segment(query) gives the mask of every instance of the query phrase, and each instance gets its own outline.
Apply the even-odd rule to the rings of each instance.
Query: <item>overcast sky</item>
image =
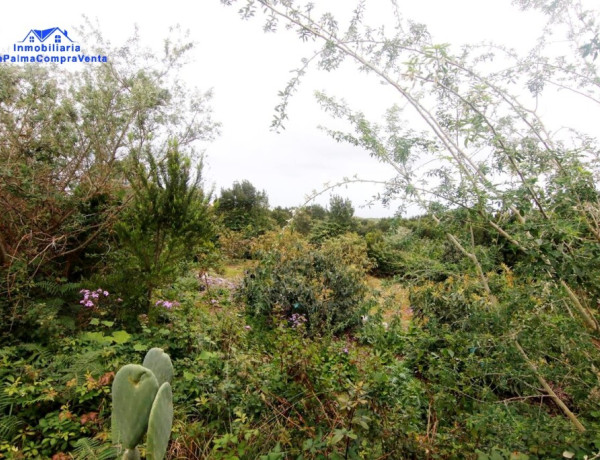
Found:
[[[26,2],[3,2],[0,32],[0,50],[6,51],[13,43],[22,39],[30,29],[57,27],[70,30],[83,23],[82,14],[97,20],[104,36],[116,45],[131,33],[137,23],[143,41],[152,47],[158,47],[172,25],[179,24],[190,33],[197,46],[193,53],[193,63],[185,70],[188,83],[201,89],[213,88],[215,118],[222,123],[222,136],[207,148],[208,164],[205,174],[208,183],[218,188],[231,186],[232,181],[246,179],[267,192],[272,206],[297,206],[313,190],[322,188],[324,183],[359,174],[361,178],[382,180],[393,176],[388,167],[378,164],[362,151],[333,141],[317,129],[317,125],[328,123],[328,118],[322,114],[312,95],[315,90],[326,90],[333,95],[344,97],[369,113],[375,113],[394,103],[395,95],[372,79],[351,71],[351,66],[332,74],[312,72],[290,104],[287,128],[281,135],[269,131],[274,109],[278,102],[277,92],[285,86],[293,69],[314,45],[305,46],[291,34],[263,34],[261,21],[244,22],[236,15],[237,8],[222,6],[218,0],[151,2],[112,0],[100,2],[31,0]],[[459,44],[490,40],[526,50],[539,34],[544,21],[536,14],[519,12],[506,0],[397,0],[406,17],[425,23],[437,42]],[[360,208],[377,190],[371,186],[352,186],[335,193],[352,198],[358,216],[373,217],[392,215],[396,208]],[[387,0],[370,0],[371,22],[385,19]],[[312,0],[334,12],[355,2],[349,0]],[[325,205],[330,194],[325,194],[319,201]]]

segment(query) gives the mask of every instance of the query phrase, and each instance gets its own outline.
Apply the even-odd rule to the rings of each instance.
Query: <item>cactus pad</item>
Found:
[[[128,364],[118,371],[112,384],[113,408],[113,424],[115,428],[113,432],[114,442],[119,443],[126,449],[134,449],[140,442],[147,428],[149,415],[158,389],[158,382],[152,371],[140,365]]]
[[[172,390],[169,383],[165,381],[159,389],[157,393],[150,413],[148,426],[147,449],[147,459],[158,460],[163,460],[166,452],[170,436],[173,417]]]
[[[126,449],[123,455],[122,460],[140,460],[141,458],[139,450],[136,448],[132,449]]]
[[[173,367],[169,355],[159,348],[151,348],[146,355],[142,365],[153,372],[160,387],[165,381],[170,383],[173,376]]]

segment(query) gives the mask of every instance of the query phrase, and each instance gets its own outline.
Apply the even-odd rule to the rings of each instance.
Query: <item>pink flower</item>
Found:
[[[107,297],[110,295],[108,291],[101,289],[103,288],[99,288],[94,291],[87,289],[82,289],[78,292],[82,295],[82,299],[78,302],[82,305],[86,307],[99,307],[99,304],[97,303],[102,296]]]
[[[246,325],[245,324],[244,329],[248,330],[248,331],[252,329],[250,325]]]
[[[161,306],[167,309],[170,309],[174,307],[177,307],[181,304],[177,301],[159,300],[155,303],[155,306]]]

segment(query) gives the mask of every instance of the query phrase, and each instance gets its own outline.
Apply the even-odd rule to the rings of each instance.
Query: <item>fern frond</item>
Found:
[[[17,353],[17,348],[14,346],[7,347],[9,346],[0,349],[0,357],[14,357]]]
[[[87,438],[80,438],[76,443],[72,452],[76,460],[109,460],[117,457],[117,450],[109,444],[103,443],[97,439]]]
[[[81,287],[81,283],[67,282],[61,284],[51,280],[46,279],[35,282],[34,286],[44,293],[51,297],[43,302],[48,303],[57,304],[64,303],[64,300],[60,297],[71,296],[78,292]]]
[[[13,437],[17,432],[20,427],[24,425],[24,422],[18,417],[14,415],[0,415],[0,439],[9,439]]]
[[[80,438],[76,443],[74,447],[73,453],[76,459],[84,459],[95,458],[95,452],[102,444],[99,440],[90,438]]]
[[[52,310],[56,310],[62,307],[65,303],[65,302],[62,298],[58,297],[51,297],[53,298],[48,298],[43,301],[46,306],[46,308]]]
[[[67,365],[64,372],[69,379],[83,376],[87,373],[98,374],[105,372],[106,368],[105,364],[102,361],[103,349],[97,349],[88,351],[79,355],[74,356]]]
[[[69,282],[68,283],[64,283],[59,285],[61,295],[71,295],[77,293],[81,288],[81,283]]]
[[[46,363],[52,360],[53,356],[54,356],[52,352],[43,346],[39,344],[35,343],[26,343],[19,346],[19,348],[23,351],[29,352],[30,354],[28,361],[32,363],[35,362],[41,362]]]
[[[0,411],[14,403],[14,402],[13,398],[6,393],[4,392],[0,392]]]
[[[40,280],[35,283],[35,286],[44,292],[53,296],[55,296],[60,292],[60,288],[59,286],[56,282],[48,280]]]

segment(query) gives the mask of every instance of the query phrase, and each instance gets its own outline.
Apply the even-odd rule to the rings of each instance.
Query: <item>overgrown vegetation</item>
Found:
[[[370,264],[366,252],[366,247],[358,238],[349,236],[329,240],[319,248],[312,247],[305,241],[287,234],[275,236],[276,241],[260,252],[258,266],[246,276],[239,292],[240,300],[245,303],[249,316],[261,319],[263,323],[271,325],[278,320],[285,318],[293,327],[307,331],[311,335],[339,334],[359,324],[360,318],[368,313],[368,306],[365,298],[367,287],[365,278],[367,269]]]
[[[255,459],[462,458],[480,459],[593,458],[600,456],[599,254],[600,214],[598,152],[593,138],[575,133],[568,139],[553,136],[519,93],[525,88],[538,98],[552,84],[597,101],[597,24],[576,2],[518,1],[520,7],[540,9],[549,19],[548,28],[567,29],[573,53],[555,59],[545,53],[545,40],[525,60],[514,56],[510,68],[495,68],[493,51],[470,46],[455,56],[449,46],[432,43],[425,27],[404,22],[396,7],[397,27],[391,37],[363,23],[366,4],[361,1],[345,31],[331,14],[319,15],[316,7],[291,1],[238,1],[246,19],[267,12],[267,31],[282,21],[305,39],[323,40],[316,58],[323,69],[334,71],[346,57],[383,81],[429,125],[429,131],[414,130],[397,104],[387,112],[383,123],[375,123],[336,98],[318,94],[323,109],[349,123],[349,132],[329,131],[333,138],[360,146],[394,171],[383,198],[399,197],[422,208],[420,217],[360,220],[350,200],[333,194],[327,208],[314,204],[298,209],[270,208],[267,194],[248,181],[237,182],[214,198],[202,185],[201,143],[218,133],[207,105],[210,95],[187,91],[176,75],[192,45],[167,41],[165,58],[138,63],[135,40],[111,55],[123,58],[65,76],[50,68],[1,66],[0,75],[0,201],[5,209],[0,218],[0,458],[113,458],[110,389],[117,370],[159,346],[173,359],[173,425],[167,458]],[[287,103],[300,79],[296,77],[283,92],[275,124],[285,121]]]

